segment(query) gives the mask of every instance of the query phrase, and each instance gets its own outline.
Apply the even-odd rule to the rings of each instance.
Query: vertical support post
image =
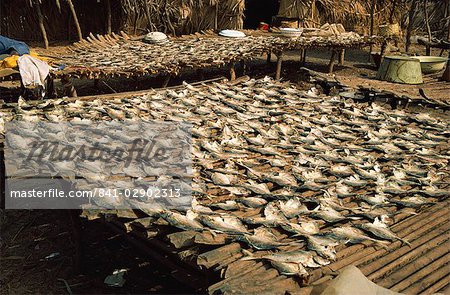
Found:
[[[72,2],[72,0],[66,0],[68,4],[71,11],[72,16],[74,21],[77,32],[77,33],[79,40],[82,40],[82,35],[81,28],[79,22],[74,6]]]
[[[218,4],[219,6],[219,1],[216,1],[215,10],[214,26],[214,28],[217,32],[218,28],[218,18],[219,8]]]
[[[269,65],[271,62],[271,52],[268,52],[267,55],[267,57],[266,61]]]
[[[63,85],[63,93],[65,96],[72,97],[77,97],[77,94],[76,89],[75,89],[69,76],[65,75],[64,74],[61,78],[61,81]]]
[[[235,63],[233,62],[231,62],[229,68],[230,77],[230,81],[232,81],[236,79]]]
[[[106,4],[107,20],[107,33],[109,36],[112,32],[112,17],[111,8],[111,4],[110,0],[106,0]]]
[[[432,41],[432,35],[430,26],[429,21],[429,15],[427,7],[428,5],[428,0],[425,0],[424,3],[424,10],[426,29],[427,27],[428,40],[431,44]],[[426,47],[426,55],[429,56],[431,55],[431,47],[432,46],[428,45]]]
[[[408,24],[407,28],[406,35],[405,52],[409,52],[409,48],[411,44],[411,33],[413,28],[413,24],[416,8],[417,1],[413,0],[411,4],[410,10],[408,16]]]
[[[57,97],[56,92],[54,85],[54,78],[49,75],[47,78],[46,85],[47,83],[46,92],[46,97],[49,99],[55,98]]]
[[[44,43],[45,48],[47,49],[49,48],[49,44],[47,34],[44,23],[44,17],[43,17],[39,1],[34,1],[34,3],[38,17],[39,26],[41,31]]]
[[[302,48],[300,52],[300,62],[302,66],[305,64],[306,60],[306,48]]]
[[[328,73],[330,74],[333,73],[336,57],[336,55],[337,53],[335,49],[332,49],[332,52],[329,65],[328,69]]]
[[[161,88],[166,88],[169,83],[171,78],[171,74],[167,74],[164,78]]]
[[[374,16],[375,10],[376,0],[372,0],[371,6],[370,17],[370,36],[373,36],[374,34]],[[369,59],[370,61],[370,54],[372,53],[373,49],[373,44],[370,45]]]
[[[339,65],[342,65],[343,66],[345,62],[345,49],[340,49],[339,54]]]
[[[283,59],[283,52],[281,52],[277,55],[277,59],[276,72],[275,79],[278,80],[281,78],[282,63]]]
[[[246,73],[247,68],[247,64],[246,64],[245,60],[241,60],[240,63],[240,64],[242,68],[243,74],[241,75],[245,75]]]

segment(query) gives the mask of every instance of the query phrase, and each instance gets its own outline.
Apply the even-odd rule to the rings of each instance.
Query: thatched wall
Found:
[[[245,3],[245,0],[229,0],[225,1],[217,0],[122,0],[122,5],[124,13],[124,30],[130,33],[143,33],[156,30],[172,34],[185,34],[208,29],[237,29],[242,28]]]
[[[367,0],[280,0],[279,16],[299,18],[304,20],[304,26],[309,27],[316,27],[327,22],[330,23],[342,23],[346,29],[368,34],[370,26],[370,21],[371,1]],[[392,20],[401,24],[404,29],[407,26],[408,14],[413,0],[381,0],[377,0],[374,15],[375,33],[377,33],[376,29],[379,25],[389,23],[392,15]],[[446,10],[446,0],[429,0],[428,8],[432,30],[437,35],[441,35],[447,29]],[[425,27],[423,12],[423,0],[414,0],[418,2],[417,11],[414,20],[414,28],[418,31],[423,31]],[[396,3],[393,11],[393,2]]]
[[[38,21],[35,7],[30,6],[30,0],[0,0],[0,34],[13,38],[28,41],[38,41],[42,40],[41,32],[38,26]],[[59,10],[55,0],[41,0],[41,10],[44,16],[44,23],[50,41],[61,40],[76,40],[77,36],[72,17],[68,6],[64,0],[60,0],[60,8]],[[90,32],[104,34],[107,28],[105,0],[73,0],[76,12],[78,16],[82,32],[86,35]],[[121,26],[121,8],[119,0],[111,0],[112,12],[112,26],[113,30],[119,30]]]
[[[245,0],[110,0],[112,15],[112,32],[122,30],[131,34],[141,34],[151,31],[162,31],[173,35],[186,34],[208,29],[239,29],[243,27],[243,21],[245,4]],[[35,7],[30,5],[34,0],[0,0],[0,34],[25,41],[42,40],[42,36],[38,24],[38,19]],[[62,40],[76,40],[77,36],[72,17],[66,1],[62,0],[41,0],[41,10],[44,17],[44,22],[49,41]],[[85,37],[91,32],[95,34],[103,34],[107,32],[107,15],[106,0],[72,0],[80,23],[81,31]]]

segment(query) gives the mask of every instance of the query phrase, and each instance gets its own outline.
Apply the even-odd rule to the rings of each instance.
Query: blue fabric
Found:
[[[30,53],[28,45],[26,43],[5,37],[1,35],[0,36],[0,54],[8,54],[13,50],[18,51],[19,55],[28,54]]]

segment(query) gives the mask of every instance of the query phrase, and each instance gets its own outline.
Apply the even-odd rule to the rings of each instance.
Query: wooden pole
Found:
[[[231,63],[230,64],[229,70],[230,76],[230,81],[232,81],[236,79],[235,63],[233,62]]]
[[[148,22],[148,29],[152,31],[153,29],[153,24],[152,24],[150,8],[148,4],[148,1],[144,1],[146,17]]]
[[[450,16],[450,0],[447,0],[446,3],[447,3],[446,7],[446,11],[445,16],[447,18]],[[447,40],[450,40],[450,19],[447,19],[447,23],[448,28],[447,33]]]
[[[370,36],[373,36],[374,34],[374,16],[375,10],[376,0],[372,0],[371,6],[370,17]],[[372,52],[372,44],[370,47],[370,52]]]
[[[71,11],[72,16],[74,21],[78,36],[79,40],[81,40],[83,39],[81,29],[79,22],[74,6],[72,2],[72,0],[66,0],[68,4]]]
[[[107,20],[107,33],[109,36],[112,32],[112,17],[111,8],[111,4],[110,0],[106,0],[106,4]]]
[[[330,60],[328,72],[329,74],[333,73],[336,57],[337,52],[333,48]]]
[[[40,6],[39,0],[34,1],[34,2],[36,9],[36,13],[37,11],[39,25],[42,35],[44,43],[45,48],[47,49],[49,48],[49,44],[47,34],[44,23],[44,19]]]
[[[413,0],[411,4],[411,5],[408,17],[408,24],[407,28],[406,37],[405,51],[408,52],[409,52],[409,48],[411,44],[411,35],[413,27],[414,15],[415,17],[416,4],[417,4],[415,0]]]
[[[217,0],[215,7],[215,15],[214,24],[214,28],[217,32],[218,28],[218,17],[219,9],[218,2]]]
[[[432,39],[432,35],[430,26],[429,21],[429,16],[427,7],[428,5],[428,0],[424,0],[424,7],[425,23],[427,28],[428,40],[431,44]],[[427,46],[426,49],[426,55],[429,56],[431,55],[431,47]]]
[[[339,54],[339,65],[342,65],[343,66],[345,62],[345,49],[340,49]]]
[[[392,7],[389,18],[389,23],[392,24],[393,24],[394,20],[395,11],[397,4],[397,0],[392,0]]]
[[[282,63],[283,59],[283,53],[281,53],[283,52],[279,53],[277,57],[276,74],[275,79],[278,80],[281,78]]]

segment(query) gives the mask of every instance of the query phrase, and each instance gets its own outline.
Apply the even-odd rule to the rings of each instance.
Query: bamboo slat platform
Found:
[[[151,239],[149,246],[155,251],[164,250],[162,254],[166,259],[173,260],[179,259],[177,264],[180,269],[191,269],[192,286],[199,288],[205,287],[206,278],[214,278],[209,271],[222,274],[218,282],[208,287],[208,293],[213,294],[309,294],[316,288],[338,275],[340,270],[349,265],[355,265],[371,280],[383,287],[405,294],[432,294],[446,289],[450,283],[450,202],[443,202],[426,209],[416,215],[404,214],[397,214],[394,219],[395,223],[390,227],[397,235],[410,241],[411,246],[403,245],[399,241],[395,242],[384,248],[361,244],[345,247],[341,247],[337,253],[338,261],[313,272],[307,282],[281,275],[267,263],[256,261],[244,261],[240,259],[245,255],[239,243],[233,243],[201,250],[193,246],[193,241],[200,242],[223,242],[222,237],[214,237],[193,232],[162,234],[158,237]],[[146,241],[146,235],[140,227],[135,227],[127,232]],[[117,220],[112,222],[125,233],[124,223]],[[146,232],[152,232],[152,228],[148,228]],[[192,257],[188,253],[197,253]],[[308,287],[299,287],[306,284]]]
[[[361,104],[340,96],[332,97],[298,89],[293,84],[266,79],[242,79],[228,83],[209,83],[143,92],[62,100],[49,100],[5,105],[4,120],[61,121],[85,119],[102,120],[151,120],[192,121],[194,125],[194,195],[198,203],[192,208],[201,222],[194,229],[167,219],[161,214],[144,210],[83,211],[87,218],[103,217],[125,231],[148,242],[155,258],[169,268],[176,267],[174,275],[184,282],[195,283],[199,289],[215,293],[277,294],[311,292],[310,286],[331,279],[344,265],[355,264],[380,285],[403,290],[440,290],[448,284],[448,182],[448,118],[434,118],[432,109],[424,108],[419,113],[405,109],[395,109],[372,102]],[[322,235],[342,225],[356,226],[374,220],[374,216],[387,215],[393,219],[392,231],[410,242],[412,247],[403,246],[397,241],[390,243],[384,248],[366,241],[352,246],[339,242],[336,255],[319,266],[308,267],[307,274],[283,275],[267,261],[258,258],[270,252],[245,241],[259,230],[268,230],[277,246],[268,249],[282,253],[306,249],[313,255],[305,236],[298,236],[280,225],[297,224],[307,221],[314,223]],[[379,178],[364,181],[363,186],[352,183],[351,173],[345,176],[329,173],[337,163],[322,159],[338,158],[338,165],[361,171],[361,165],[380,162]],[[241,225],[240,229],[230,232],[201,218],[212,217],[228,217]],[[290,215],[281,210],[281,202],[296,199],[309,206],[301,213]],[[340,209],[338,222],[330,222],[314,214],[329,206]],[[390,196],[376,206],[364,206],[360,197],[376,195],[381,192]],[[405,196],[421,195],[423,203],[414,209],[398,204]],[[217,172],[233,174],[233,183],[221,184],[213,176]],[[362,208],[373,214],[354,221],[353,214]],[[419,176],[398,177],[393,169],[401,169]],[[247,205],[244,197],[257,198],[263,205]],[[343,192],[338,190],[346,181],[356,185]],[[233,208],[226,207],[226,201],[236,202]],[[279,209],[274,212],[265,212],[269,206]],[[384,185],[383,180],[392,180],[393,186]],[[391,142],[407,148],[397,150]],[[241,260],[245,256],[253,256],[251,260]],[[414,162],[421,166],[407,166]],[[270,220],[270,214],[279,216]],[[346,153],[343,147],[351,149]]]

